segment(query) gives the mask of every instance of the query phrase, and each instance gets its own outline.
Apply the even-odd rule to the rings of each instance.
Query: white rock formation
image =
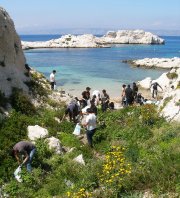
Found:
[[[180,59],[179,57],[176,57],[172,58],[147,58],[141,59],[130,61],[131,64],[135,66],[142,67],[157,68],[155,67],[159,68],[163,68],[167,69],[172,68],[180,68]]]
[[[155,82],[156,82],[162,87],[164,91],[169,90],[169,89],[173,84],[175,88],[176,86],[177,88],[178,81],[180,81],[180,68],[178,69],[173,69],[169,72],[167,72],[163,73],[160,77],[155,80],[152,80],[151,77],[148,77],[142,80],[143,81],[138,81],[137,84],[141,87],[145,89],[150,89],[151,84]],[[170,73],[176,73],[178,77],[177,78],[173,78],[173,79],[168,78],[168,74]],[[162,91],[158,86],[158,91],[162,92],[160,91]]]
[[[151,77],[148,77],[138,82],[137,85],[138,85],[143,88],[146,89],[150,89],[150,84],[151,86],[152,81]]]
[[[98,43],[105,44],[163,44],[164,42],[164,40],[163,39],[158,37],[158,36],[151,34],[153,33],[143,31],[143,30],[120,30],[116,32],[110,31],[104,36],[98,39],[97,40]]]
[[[95,48],[100,47],[100,45],[96,43],[95,38],[92,34],[84,34],[86,35],[81,35],[77,36],[73,35],[67,35],[60,37],[62,38],[57,39],[53,39],[48,41],[42,42],[26,42],[22,41],[22,43],[23,49],[36,48]]]
[[[54,150],[56,154],[59,154],[63,153],[62,145],[61,144],[60,140],[54,137],[49,137],[51,138],[47,138],[48,143],[49,147],[49,148]]]
[[[155,80],[151,80],[151,78],[147,78],[137,83],[140,85],[140,86],[146,89],[149,89],[152,82],[158,82],[161,86],[163,88],[163,98],[160,102],[158,106],[159,106],[159,110],[161,110],[161,115],[163,115],[167,120],[174,121],[179,121],[180,123],[180,90],[179,86],[180,82],[180,68],[176,69],[177,68],[173,68],[170,72],[163,73],[159,78]],[[167,74],[175,74],[173,79],[168,77],[169,75]],[[160,91],[162,91],[159,87],[158,89]]]
[[[84,158],[83,160],[83,155],[81,153],[80,155],[73,159],[75,161],[83,165],[85,165]]]
[[[162,115],[169,121],[176,121],[180,122],[180,89],[178,89],[174,90],[165,92],[163,99],[160,104],[160,107],[164,107],[161,112]]]
[[[30,79],[24,74],[28,71],[25,69],[25,65],[26,61],[22,50],[21,43],[19,37],[16,32],[13,21],[12,20],[8,14],[4,9],[0,7],[0,91],[4,93],[7,96],[11,95],[12,87],[17,87],[22,89],[26,92],[28,91],[28,87],[24,84],[24,81],[26,81]]]
[[[109,47],[109,44],[163,44],[164,40],[153,34],[149,32],[146,32],[142,30],[136,30],[132,31],[128,30],[121,30],[123,31],[113,32],[109,32],[105,35],[102,37],[98,37],[94,36],[91,34],[77,35],[79,36],[71,35],[67,35],[63,36],[58,39],[53,39],[48,41],[42,42],[28,42],[22,41],[22,43],[23,49],[40,48],[90,48],[105,47]]]
[[[27,131],[28,129],[28,138],[33,141],[40,138],[45,138],[48,134],[48,130],[37,125],[33,126],[28,126]]]

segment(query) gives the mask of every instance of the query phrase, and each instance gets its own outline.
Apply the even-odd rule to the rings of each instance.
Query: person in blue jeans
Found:
[[[92,148],[93,148],[93,139],[92,139],[94,134],[96,131],[96,116],[94,111],[92,110],[94,109],[88,108],[87,110],[86,123],[84,125],[86,128],[86,134],[89,146]]]
[[[13,148],[13,154],[15,157],[17,161],[20,166],[26,165],[26,168],[28,172],[31,172],[32,170],[31,163],[34,155],[36,151],[36,149],[35,145],[30,142],[26,141],[21,141],[16,144],[15,145]]]

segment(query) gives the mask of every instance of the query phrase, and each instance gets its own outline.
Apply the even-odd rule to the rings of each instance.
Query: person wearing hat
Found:
[[[92,148],[93,148],[93,138],[92,140],[94,133],[95,135],[96,129],[96,124],[97,126],[96,120],[96,116],[91,108],[88,108],[86,112],[87,112],[86,120],[84,125],[86,128],[86,134],[89,146]]]

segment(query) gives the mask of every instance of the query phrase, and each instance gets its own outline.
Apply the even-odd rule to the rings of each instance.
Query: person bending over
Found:
[[[69,103],[65,111],[65,116],[64,115],[63,120],[64,118],[67,114],[69,114],[70,123],[71,122],[73,118],[73,122],[76,123],[76,116],[78,115],[79,111],[78,105],[77,105],[75,101],[73,101]]]
[[[36,149],[35,145],[30,142],[26,141],[21,141],[14,145],[12,152],[13,150],[13,155],[14,155],[17,161],[20,166],[25,165],[26,165],[27,171],[30,172],[32,171],[31,163],[34,155],[36,151]]]

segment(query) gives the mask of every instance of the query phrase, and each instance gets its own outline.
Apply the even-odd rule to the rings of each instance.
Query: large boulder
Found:
[[[16,32],[13,21],[12,20],[9,15],[4,9],[0,7],[0,60],[0,91],[6,95],[7,96],[9,96],[12,92],[12,87],[16,87],[22,89],[26,92],[28,92],[28,88],[25,84],[24,82],[29,80],[29,77],[25,75],[27,72],[25,65],[26,61],[22,50],[21,43],[20,39]]]
[[[137,86],[138,85],[143,88],[146,89],[150,89],[151,83],[152,83],[152,79],[149,77],[146,78],[142,80],[137,82]]]
[[[28,126],[27,131],[28,129],[28,138],[33,141],[37,139],[44,138],[47,136],[48,136],[48,130],[37,125],[33,126]]]
[[[160,109],[162,109],[161,114],[162,115],[169,121],[176,121],[180,122],[180,89],[175,89],[177,90],[168,91],[165,93],[163,99],[160,104]]]
[[[60,140],[54,137],[49,137],[51,138],[47,138],[48,143],[49,147],[49,148],[54,150],[56,154],[59,154],[63,153],[62,145],[61,144]]]

